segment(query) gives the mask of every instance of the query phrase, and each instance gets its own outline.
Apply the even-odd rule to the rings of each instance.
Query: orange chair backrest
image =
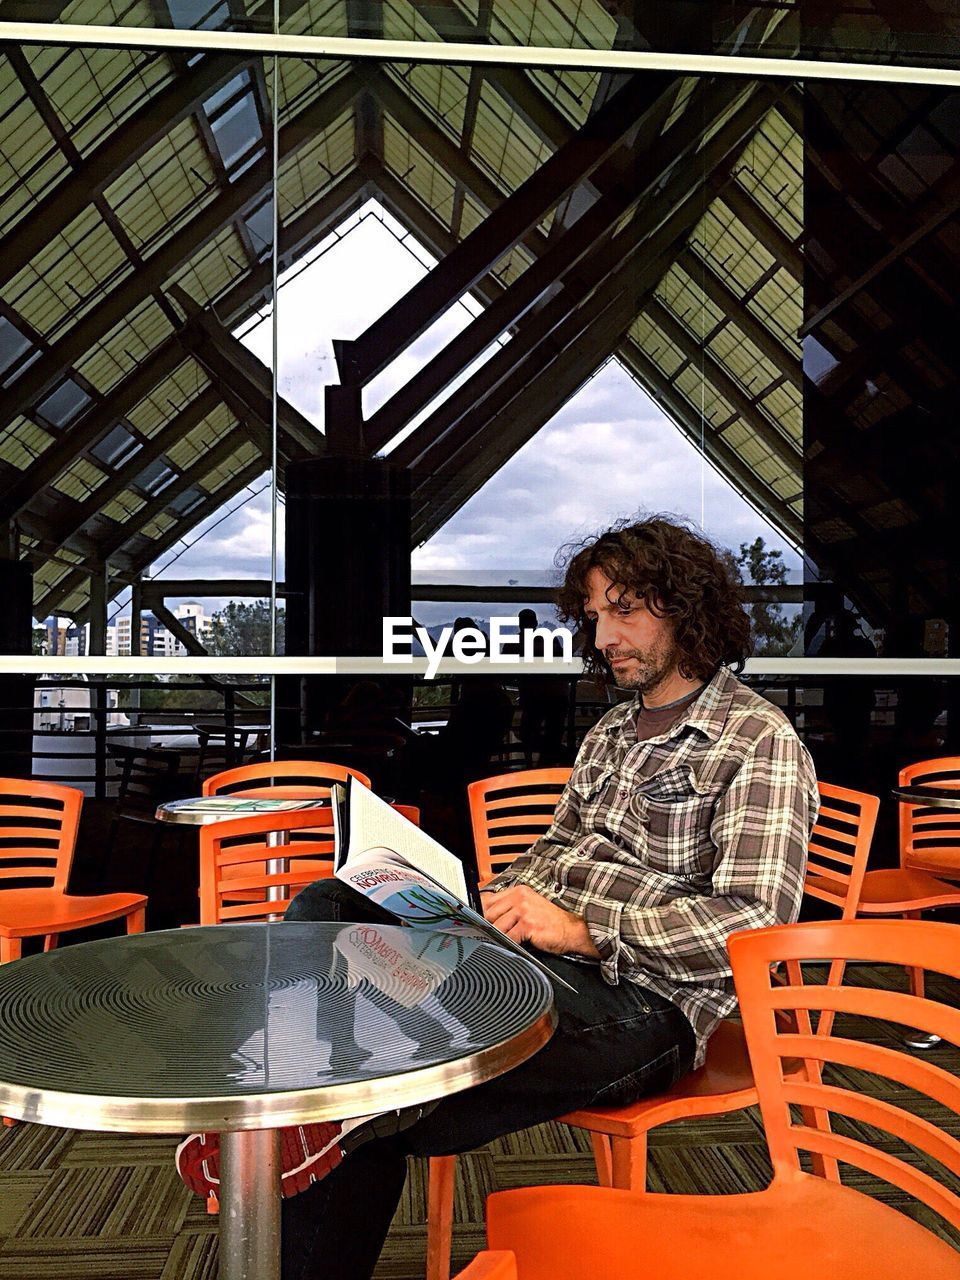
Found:
[[[549,828],[557,802],[571,774],[569,767],[517,771],[479,780],[467,786],[479,881],[482,885],[529,848],[539,836]]]
[[[205,825],[199,828],[200,862],[200,924],[217,924],[229,921],[253,921],[281,917],[289,903],[303,887],[333,873],[334,842],[331,826],[317,827],[317,813],[307,810],[270,815],[262,814]],[[421,812],[417,806],[393,805],[396,810],[418,826]],[[270,873],[267,860],[285,859],[288,870]],[[287,833],[289,843],[279,847],[270,844],[269,837],[279,832]],[[283,889],[281,897],[269,897],[268,890]]]
[[[245,795],[253,791],[279,798],[284,796],[309,794],[328,795],[332,785],[345,782],[351,775],[362,785],[369,788],[372,784],[370,778],[354,769],[334,763],[300,760],[278,760],[252,763],[225,770],[210,776],[202,784],[202,795],[230,794]]]
[[[901,867],[916,867],[960,878],[960,811],[945,810],[898,801],[900,858]],[[926,784],[960,790],[960,757],[941,757],[918,762],[901,770],[897,779],[901,786]]]
[[[824,782],[818,782],[821,806],[808,846],[805,894],[835,904],[837,894],[842,894],[842,918],[854,918],[857,912],[863,881],[876,824],[880,801],[877,796],[840,787]]]
[[[798,924],[739,932],[729,939],[729,953],[775,1177],[797,1178],[801,1153],[854,1166],[884,1180],[931,1207],[955,1228],[960,1227],[960,1194],[912,1163],[846,1132],[835,1132],[832,1125],[811,1123],[810,1116],[832,1116],[879,1129],[938,1162],[956,1178],[960,1176],[960,1139],[943,1129],[925,1107],[922,1117],[852,1084],[848,1073],[859,1071],[894,1081],[941,1104],[954,1118],[960,1111],[960,1080],[950,1071],[898,1049],[848,1038],[843,1032],[822,1036],[809,1033],[809,1011],[874,1019],[920,1029],[960,1047],[960,1010],[930,999],[858,984],[850,963],[922,968],[960,979],[960,934],[954,924],[919,921],[844,920]],[[830,961],[848,966],[844,986],[803,983],[802,961]],[[791,1078],[782,1065],[798,1058],[808,1063],[808,1079]],[[783,1030],[781,1018],[796,1017],[804,1031]],[[770,971],[777,964],[787,975],[776,981]],[[790,1108],[801,1109],[801,1117],[792,1116]]]
[[[1,882],[29,880],[34,887],[52,888],[65,893],[76,845],[83,795],[78,789],[57,784],[0,777],[0,887],[14,887]]]
[[[318,878],[317,861],[331,862],[333,850],[332,836],[317,830],[317,816],[314,812],[302,810],[273,815],[263,814],[205,825],[199,828],[200,862],[200,924],[217,924],[229,921],[251,921],[279,918],[298,891]],[[269,844],[269,836],[279,832],[303,832],[308,837],[278,848]],[[282,858],[287,862],[287,871],[270,873],[267,860]],[[284,889],[281,897],[268,899],[268,890]]]

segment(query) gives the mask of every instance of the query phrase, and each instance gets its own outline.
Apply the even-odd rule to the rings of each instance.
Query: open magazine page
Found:
[[[573,989],[529,952],[448,891],[425,875],[409,866],[402,857],[389,848],[370,848],[363,853],[352,855],[348,863],[335,872],[336,877],[404,923],[422,929],[436,929],[462,937],[486,940],[508,948],[537,967],[555,983]]]
[[[468,894],[463,866],[458,858],[420,828],[410,822],[370,789],[349,778],[344,814],[338,815],[337,867],[348,864],[359,854],[373,848],[386,848],[400,855],[404,861],[447,889],[462,900],[467,900]]]

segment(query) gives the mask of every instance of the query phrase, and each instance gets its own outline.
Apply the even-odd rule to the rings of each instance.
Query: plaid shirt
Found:
[[[801,899],[807,844],[819,806],[812,760],[783,714],[722,667],[674,725],[659,736],[638,742],[636,723],[640,702],[635,698],[610,710],[587,734],[548,831],[495,880],[496,885],[523,883],[586,921],[606,982],[633,981],[658,992],[682,1008],[697,1036],[696,1066],[702,1063],[709,1034],[737,1005],[725,942],[737,930],[796,920]]]

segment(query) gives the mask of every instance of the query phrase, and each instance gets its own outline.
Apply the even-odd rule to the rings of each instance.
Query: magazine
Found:
[[[355,856],[375,847],[387,848],[456,896],[479,910],[479,898],[469,892],[463,863],[428,834],[408,820],[369,788],[348,777],[346,787],[338,785],[331,788],[335,845],[334,865],[337,870]]]
[[[251,816],[258,814],[269,814],[327,807],[328,802],[324,798],[308,799],[276,799],[268,797],[220,796],[213,795],[166,802],[164,809],[176,814],[211,815],[219,818]]]
[[[345,794],[334,794],[335,876],[404,924],[423,930],[436,930],[467,939],[489,941],[518,954],[543,972],[555,984],[574,989],[526,949],[484,918],[483,914],[466,901],[466,883],[462,864],[446,849],[390,807],[386,802],[350,778]],[[347,832],[345,852],[340,846],[341,834]],[[389,845],[383,841],[393,836]]]

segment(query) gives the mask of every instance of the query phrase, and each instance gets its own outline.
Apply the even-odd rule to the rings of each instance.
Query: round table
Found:
[[[549,1039],[555,1022],[550,981],[520,957],[487,942],[395,926],[285,922],[177,929],[92,942],[34,956],[0,967],[0,1114],[42,1124],[90,1130],[139,1133],[221,1132],[220,1280],[279,1280],[279,1127],[370,1114],[434,1100],[494,1077],[527,1059]],[[410,1039],[411,1018],[423,1031]]]
[[[332,825],[332,811],[330,798],[305,796],[303,787],[279,786],[246,791],[244,795],[223,795],[203,796],[171,801],[159,805],[155,814],[156,821],[185,825],[202,826],[244,817],[316,809],[323,813],[323,821],[318,817],[318,826]],[[271,875],[283,874],[289,868],[289,860],[281,856],[267,860],[267,872]],[[283,830],[267,835],[267,847],[279,848],[289,843],[287,834]],[[282,900],[287,896],[288,888],[280,883],[267,887],[267,900]]]
[[[326,810],[329,816],[331,806],[329,798],[304,796],[304,787],[276,787],[263,790],[263,794],[249,793],[234,796],[226,795],[203,796],[171,801],[158,805],[155,816],[157,821],[176,824],[200,826],[238,818],[311,809]]]
[[[901,786],[894,789],[892,794],[899,801],[936,809],[960,810],[960,788],[931,785],[918,785],[916,786]]]

